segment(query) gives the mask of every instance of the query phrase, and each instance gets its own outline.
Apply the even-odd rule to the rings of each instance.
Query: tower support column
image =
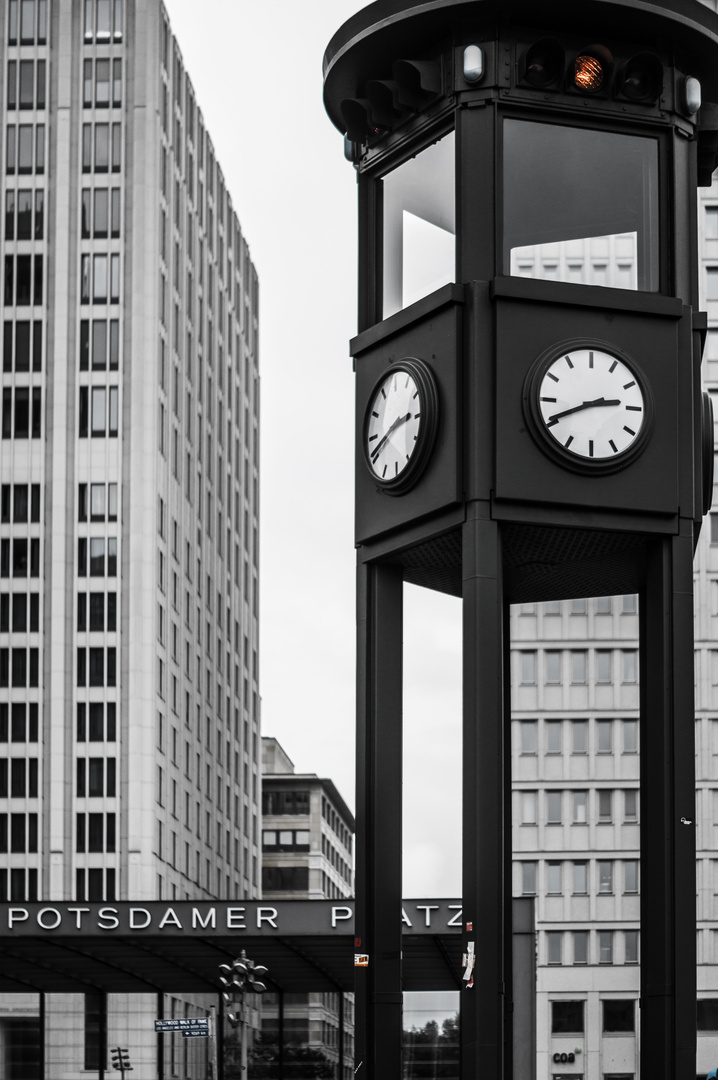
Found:
[[[645,583],[640,602],[641,773],[641,1075],[656,1080],[694,1080],[696,1047],[696,954],[694,722],[693,588],[693,529],[689,522],[680,535],[649,542]]]
[[[470,954],[472,941],[475,960],[472,979],[461,982],[461,1080],[474,1080],[479,1076],[492,1080],[501,1080],[510,1072],[510,1033],[507,1023],[510,982],[511,889],[506,886],[511,864],[510,839],[510,776],[510,760],[505,743],[505,701],[510,695],[505,667],[505,626],[499,527],[490,517],[487,503],[471,503],[463,531],[463,925],[464,952]]]
[[[402,993],[401,970],[402,898],[402,733],[403,575],[400,567],[359,561],[357,593],[358,648],[357,653],[357,847],[356,856],[355,953],[368,955],[368,965],[355,968],[356,1020],[356,1075],[359,1080],[395,1080],[402,1075]]]

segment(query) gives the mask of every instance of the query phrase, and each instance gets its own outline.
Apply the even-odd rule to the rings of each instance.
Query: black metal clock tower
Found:
[[[402,590],[405,580],[463,597],[463,950],[475,956],[475,980],[461,1000],[461,1077],[511,1077],[510,721],[507,604],[634,592],[640,595],[641,747],[641,1077],[692,1080],[695,1075],[695,838],[694,809],[692,559],[702,516],[710,505],[713,466],[712,417],[699,377],[706,318],[698,311],[696,185],[710,183],[718,144],[718,16],[695,0],[588,0],[581,4],[519,0],[378,0],[349,20],[332,39],[325,56],[325,103],[357,170],[359,190],[359,333],[352,343],[356,374],[356,537],[358,549],[358,749],[357,948],[370,959],[357,973],[357,1075],[368,1080],[397,1080],[401,1075],[401,862]],[[575,270],[589,249],[602,251],[616,272],[613,282],[581,283]]]

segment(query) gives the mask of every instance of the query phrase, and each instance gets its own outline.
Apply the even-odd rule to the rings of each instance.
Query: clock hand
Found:
[[[370,456],[373,462],[375,462],[378,455],[394,430],[401,424],[407,421],[411,418],[411,413],[407,413],[406,415],[397,417],[378,444],[372,449]]]
[[[562,418],[566,416],[585,409],[596,406],[612,406],[621,404],[620,399],[611,399],[599,398],[589,401],[585,401],[579,405],[565,410],[548,417],[548,423],[553,424]]]

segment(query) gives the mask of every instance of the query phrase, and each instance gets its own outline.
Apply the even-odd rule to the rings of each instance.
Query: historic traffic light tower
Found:
[[[402,588],[404,580],[463,597],[463,897],[464,951],[475,958],[473,985],[461,992],[462,1079],[511,1077],[509,681],[506,604],[637,591],[640,595],[642,881],[641,1076],[691,1080],[695,1075],[695,892],[692,559],[696,536],[712,493],[712,415],[699,383],[705,317],[697,310],[696,185],[710,183],[718,142],[718,18],[696,0],[594,0],[578,5],[520,0],[378,0],[349,20],[332,39],[325,56],[325,103],[359,175],[359,333],[352,343],[356,374],[356,537],[358,548],[358,786],[357,937],[369,964],[357,971],[357,1074],[369,1080],[392,1080],[401,1075],[401,838]],[[591,250],[616,269],[613,281],[580,278]]]

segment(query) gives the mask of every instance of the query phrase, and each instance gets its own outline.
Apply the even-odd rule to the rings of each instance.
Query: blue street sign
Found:
[[[209,1019],[206,1017],[196,1017],[198,1018],[176,1019],[159,1019],[154,1021],[154,1027],[156,1032],[179,1031],[193,1030],[199,1033],[208,1034],[209,1026]]]
[[[718,1067],[717,1067],[707,1074],[706,1080],[711,1080],[712,1077],[714,1080],[718,1080]]]

